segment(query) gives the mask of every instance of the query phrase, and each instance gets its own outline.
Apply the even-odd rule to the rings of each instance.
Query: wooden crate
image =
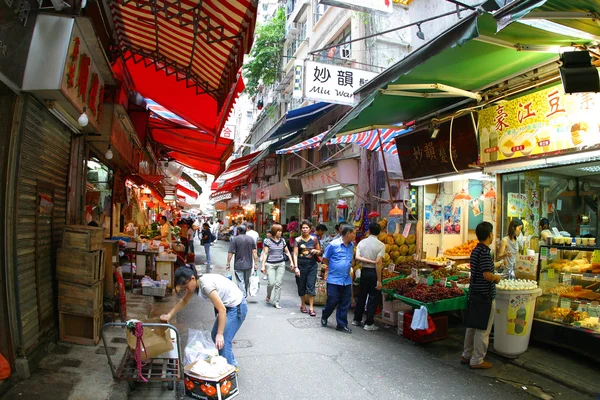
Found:
[[[59,311],[59,340],[63,342],[74,343],[73,344],[94,346],[98,344],[101,338],[101,331],[103,319],[103,314],[101,309],[97,313],[91,316],[87,315],[82,315]]]
[[[104,279],[105,270],[104,255],[103,251],[88,252],[72,249],[59,248],[57,251],[57,278],[59,281],[75,283],[86,285],[92,285]]]
[[[104,273],[104,296],[113,298],[116,294],[115,289],[114,275],[115,265],[118,266],[119,264],[119,250],[118,241],[105,240],[103,244],[104,248],[104,264],[105,268]]]
[[[71,313],[79,315],[92,316],[102,311],[103,305],[103,280],[91,285],[81,285],[68,282],[64,282],[58,281],[58,306],[59,310],[67,313]]]
[[[77,249],[85,251],[103,250],[103,245],[105,232],[103,228],[84,226],[86,225],[70,225],[63,228],[63,237],[62,248]]]

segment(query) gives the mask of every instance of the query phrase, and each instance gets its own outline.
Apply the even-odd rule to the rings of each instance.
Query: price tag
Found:
[[[595,279],[595,274],[591,273],[584,273],[583,275],[583,279],[588,280],[594,281]]]
[[[452,263],[451,259],[450,261],[449,259],[446,263],[447,268],[448,267],[451,267]]]
[[[418,278],[418,272],[416,268],[413,268],[411,271],[411,277],[415,280],[419,279]]]
[[[560,305],[559,304],[560,297],[558,295],[554,294],[553,294],[551,298],[552,303],[556,306]]]
[[[553,247],[554,248],[550,248],[550,255],[552,256],[556,256],[558,253],[558,249]]]
[[[455,288],[459,287],[457,285],[457,282],[455,281],[450,281],[451,287]]]
[[[444,287],[446,287],[447,283],[447,278],[442,278],[440,281],[440,285]]]
[[[571,286],[572,284],[571,273],[564,273],[563,276],[563,281],[562,283],[567,286]]]
[[[541,247],[540,250],[540,260],[547,260],[548,250],[548,248],[546,247]]]
[[[553,269],[548,269],[547,274],[548,272],[548,277],[549,279],[553,279],[555,276],[555,270]]]
[[[561,308],[565,308],[570,309],[571,307],[571,300],[565,298],[561,298],[560,305]]]
[[[395,265],[394,264],[390,264],[389,266],[388,264],[388,271],[390,272],[394,272],[395,268]]]
[[[410,223],[406,223],[406,224],[403,231],[403,236],[406,237],[409,235],[410,230],[412,223],[408,222]]]

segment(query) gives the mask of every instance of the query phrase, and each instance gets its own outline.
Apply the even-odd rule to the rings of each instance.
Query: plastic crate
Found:
[[[392,295],[397,299],[401,300],[410,305],[414,308],[419,308],[424,305],[427,309],[429,314],[433,314],[447,311],[462,310],[466,309],[467,303],[467,295],[445,300],[441,300],[434,303],[423,303],[419,301],[396,294]]]
[[[411,322],[412,324],[413,313],[404,313],[402,335],[406,338],[418,343],[427,343],[448,338],[448,316],[431,316],[432,320],[435,325],[435,331],[428,335],[421,336],[414,330],[410,328]]]

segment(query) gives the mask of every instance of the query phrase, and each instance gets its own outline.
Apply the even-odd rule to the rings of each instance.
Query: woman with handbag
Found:
[[[476,247],[472,252],[470,258],[471,273],[466,318],[467,329],[465,336],[464,347],[461,359],[461,364],[470,364],[471,369],[490,369],[492,364],[484,360],[489,342],[489,337],[494,320],[496,285],[502,278],[495,274],[495,267],[502,265],[502,261],[494,263],[489,247],[493,241],[493,227],[491,223],[484,221],[476,226],[476,235],[479,241]]]
[[[301,231],[301,236],[295,238],[294,243],[294,257],[291,269],[296,273],[296,281],[298,288],[298,294],[301,300],[301,305],[300,309],[302,313],[308,313],[312,317],[316,316],[314,309],[314,300],[316,293],[315,287],[318,269],[317,258],[322,253],[318,239],[311,235],[312,224],[307,220],[303,220],[300,225]],[[306,309],[305,302],[309,302],[309,310]]]
[[[285,240],[282,237],[282,225],[276,224],[271,227],[271,237],[266,238],[263,242],[262,266],[261,271],[263,274],[267,274],[268,278],[267,294],[266,301],[272,302],[275,308],[280,309],[280,301],[281,291],[285,270],[286,255],[290,260],[291,256]],[[293,269],[293,262],[291,266]]]

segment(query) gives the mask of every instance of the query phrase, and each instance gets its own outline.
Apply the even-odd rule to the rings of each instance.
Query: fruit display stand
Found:
[[[406,303],[410,305],[414,308],[419,308],[424,305],[427,309],[429,314],[432,314],[449,311],[465,310],[467,305],[467,298],[466,291],[464,296],[448,299],[430,303],[425,303],[406,297],[394,293],[393,297]]]

